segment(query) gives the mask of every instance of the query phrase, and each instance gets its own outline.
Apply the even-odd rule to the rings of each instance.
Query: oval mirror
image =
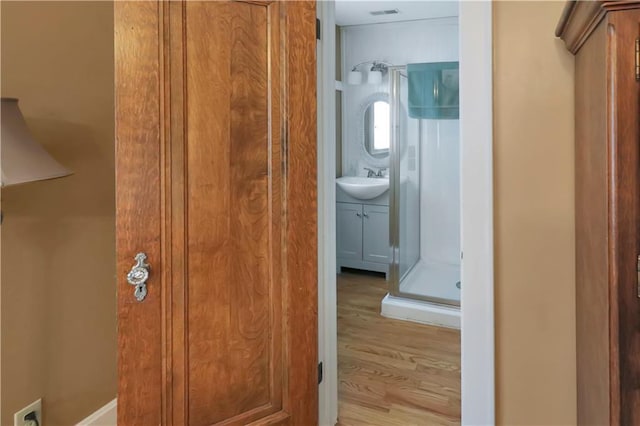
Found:
[[[364,110],[363,125],[362,129],[364,137],[363,141],[365,149],[370,156],[379,159],[385,158],[389,155],[390,141],[390,115],[389,102],[386,100],[378,99],[368,104]]]

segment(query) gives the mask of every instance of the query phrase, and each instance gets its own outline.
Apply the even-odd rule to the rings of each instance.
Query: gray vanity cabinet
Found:
[[[388,274],[390,259],[389,230],[389,206],[337,202],[337,266],[338,272],[344,267],[381,272]]]
[[[389,229],[389,207],[376,205],[362,205],[363,211],[362,219],[363,223],[362,248],[363,260],[367,262],[376,262],[385,264],[389,264],[390,260]]]
[[[337,248],[337,257],[339,258],[360,261],[362,260],[363,250],[362,204],[341,203],[337,203],[337,238],[336,242]]]

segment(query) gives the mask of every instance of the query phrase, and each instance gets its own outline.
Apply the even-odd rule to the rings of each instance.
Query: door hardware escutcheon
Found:
[[[137,263],[135,264],[127,275],[127,280],[129,284],[135,286],[134,295],[137,301],[140,302],[144,300],[147,294],[146,282],[149,277],[149,273],[150,265],[146,262],[147,256],[143,252],[136,254],[135,259]]]

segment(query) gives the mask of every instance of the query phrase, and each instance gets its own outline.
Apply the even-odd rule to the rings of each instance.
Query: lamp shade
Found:
[[[0,145],[1,187],[41,180],[51,179],[66,176],[72,173],[65,168],[52,158],[44,148],[32,138],[18,105],[18,100],[13,98],[2,98],[0,122],[1,126]]]
[[[369,84],[381,84],[382,80],[382,72],[380,71],[369,71],[368,76],[368,80],[367,80]]]
[[[351,71],[348,76],[348,84],[353,85],[358,85],[362,83],[362,73],[358,71]]]

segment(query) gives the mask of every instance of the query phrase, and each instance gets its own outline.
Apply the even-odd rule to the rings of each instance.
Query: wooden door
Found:
[[[115,2],[117,241],[119,363],[118,425],[310,424],[317,423],[317,273],[316,188],[316,111],[315,4],[311,1],[279,2],[267,1]],[[149,270],[146,298],[139,302],[126,278],[138,252],[146,253]]]

